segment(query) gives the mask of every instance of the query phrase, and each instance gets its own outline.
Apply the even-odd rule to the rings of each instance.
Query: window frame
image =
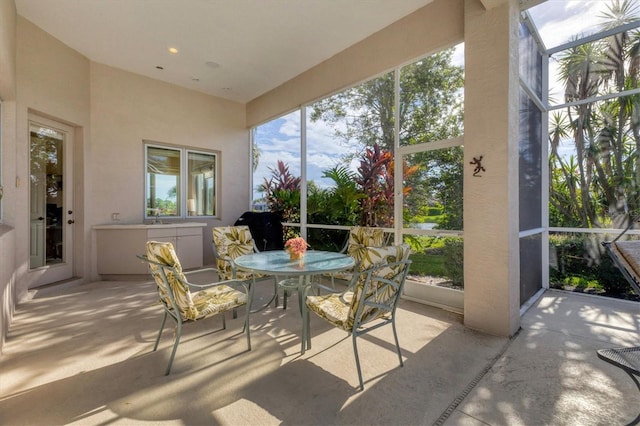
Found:
[[[441,47],[436,50],[395,66],[385,71],[357,82],[349,86],[302,104],[297,108],[290,110],[270,119],[252,126],[249,130],[251,151],[249,157],[250,172],[249,187],[251,197],[247,207],[252,211],[254,206],[255,174],[253,167],[253,149],[255,145],[257,128],[294,113],[300,114],[300,140],[301,182],[300,223],[284,222],[285,225],[300,229],[300,234],[306,238],[308,229],[317,228],[343,230],[349,229],[348,225],[337,225],[317,223],[309,223],[307,215],[307,150],[307,108],[317,102],[387,74],[393,73],[395,110],[394,115],[395,128],[394,135],[394,161],[402,162],[406,155],[456,147],[464,147],[464,133],[457,137],[429,141],[411,145],[400,145],[399,120],[400,74],[403,68],[439,52],[460,45],[464,45],[464,40],[460,40]],[[393,232],[396,236],[396,243],[402,242],[402,235],[437,236],[463,236],[463,230],[438,230],[404,227],[402,218],[403,214],[403,202],[395,202],[394,207],[394,228],[381,228],[388,232]],[[404,188],[402,169],[398,168],[395,172],[394,179],[394,188]],[[403,200],[402,190],[395,195],[397,199]]]
[[[144,220],[154,220],[157,218],[164,220],[176,220],[192,218],[205,219],[215,219],[220,217],[220,174],[221,152],[218,150],[214,150],[170,144],[149,140],[143,140],[143,156],[144,160],[143,169],[143,180],[144,184],[143,193],[143,203],[142,207]],[[176,190],[176,207],[177,213],[172,215],[161,214],[155,215],[150,214],[147,204],[149,185],[148,161],[150,148],[163,149],[177,151],[180,157],[179,164],[178,182]],[[214,157],[213,164],[214,169],[213,174],[213,215],[191,215],[188,209],[189,191],[189,158],[190,154],[200,154]]]

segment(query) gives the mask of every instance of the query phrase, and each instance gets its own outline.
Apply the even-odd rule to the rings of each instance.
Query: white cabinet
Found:
[[[148,229],[147,239],[150,240],[164,242],[172,242],[183,269],[189,269],[203,267],[203,238],[202,227],[176,227],[178,228]]]
[[[147,264],[139,260],[136,255],[145,253],[145,242],[152,240],[172,243],[180,260],[183,269],[199,268],[203,266],[203,228],[207,224],[199,223],[182,223],[169,225],[101,225],[95,227],[97,242],[97,272],[105,278],[110,275],[139,275],[148,273]]]

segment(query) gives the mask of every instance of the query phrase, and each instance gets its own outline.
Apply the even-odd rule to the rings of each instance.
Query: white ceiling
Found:
[[[272,89],[434,0],[16,0],[18,14],[24,17],[91,60],[209,94],[240,102],[247,102]],[[178,48],[178,54],[169,54],[168,47]]]

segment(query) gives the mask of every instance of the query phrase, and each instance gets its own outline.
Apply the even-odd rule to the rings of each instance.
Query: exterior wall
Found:
[[[207,221],[204,240],[204,263],[212,261],[209,238],[211,226],[233,223],[248,207],[249,138],[245,123],[245,106],[94,63],[18,15],[13,0],[0,0],[0,95],[4,101],[2,105],[2,180],[5,184],[2,222],[0,234],[0,351],[16,304],[36,281],[37,274],[29,271],[29,187],[29,148],[28,119],[31,112],[73,126],[75,143],[74,160],[74,247],[75,275],[81,282],[97,279],[92,226],[111,222],[111,212],[120,212],[120,223],[141,223],[143,216],[143,139],[221,151],[221,219]]]
[[[519,329],[518,161],[518,40],[517,36],[518,0],[493,0],[489,2],[478,0],[437,0],[251,102],[247,106],[247,126],[254,126],[306,103],[378,74],[416,58],[465,40],[465,165],[481,154],[486,172],[482,178],[474,178],[472,166],[465,167],[464,185],[465,287],[465,325],[496,335],[510,336]]]
[[[16,8],[13,0],[0,0],[0,99],[2,99],[2,121],[0,125],[0,156],[2,160],[0,182],[3,187],[2,196],[2,210],[0,220],[0,355],[1,355],[8,330],[14,311],[16,301],[15,258],[15,249],[16,239],[14,225],[16,213],[14,208],[15,200],[15,187],[9,184],[15,175],[15,139],[16,123],[15,116],[16,104],[15,100],[16,88],[15,76],[16,72]]]
[[[463,41],[464,33],[463,21],[464,11],[464,0],[433,0],[435,1],[385,28],[271,91],[247,103],[247,126],[254,126],[298,107],[303,104],[335,92],[417,58],[454,45]]]
[[[220,220],[207,220],[208,227],[204,229],[205,264],[213,261],[210,239],[212,226],[231,224],[248,208],[249,192],[249,136],[245,124],[245,105],[214,97],[96,63],[91,63],[91,134],[86,153],[87,184],[86,193],[90,202],[85,206],[89,227],[98,224],[111,224],[111,213],[120,213],[120,223],[142,223],[144,215],[144,159],[143,140],[221,151]],[[97,278],[94,261],[92,275]]]
[[[519,293],[518,188],[518,109],[519,105],[518,42],[518,6],[516,0],[510,0],[490,10],[485,10],[478,0],[465,0],[465,80],[464,193],[464,266],[465,292],[464,317],[465,325],[496,335],[511,336],[519,329]],[[480,155],[485,169],[481,177],[473,177],[473,166],[468,164]]]
[[[15,62],[16,48],[16,8],[13,0],[0,0],[0,96],[3,101],[14,101],[16,89],[15,84],[16,66]]]
[[[65,45],[22,17],[17,18],[17,106],[16,117],[17,121],[16,146],[16,203],[16,274],[19,299],[38,279],[40,272],[29,272],[29,156],[29,131],[28,126],[29,114],[33,113],[65,123],[75,129],[75,164],[82,164],[82,148],[90,128],[89,111],[90,104],[89,87],[89,62],[87,58]],[[73,209],[76,222],[74,226],[74,245],[75,275],[82,278],[86,275],[88,259],[85,232],[83,228],[84,220],[80,184],[83,179],[83,169],[76,167],[73,192],[77,195]]]
[[[143,216],[143,139],[222,151],[221,220],[209,221],[208,226],[232,223],[248,206],[249,148],[247,127],[258,124],[305,103],[466,39],[467,69],[465,139],[465,160],[483,154],[487,173],[481,179],[470,177],[469,169],[465,170],[465,321],[468,326],[501,335],[512,335],[518,328],[517,144],[517,0],[507,0],[487,11],[479,0],[437,0],[246,105],[226,101],[91,62],[22,18],[16,18],[14,0],[0,0],[0,94],[3,98],[3,182],[13,184],[5,192],[4,223],[16,229],[0,229],[0,251],[16,256],[0,262],[2,340],[17,297],[28,289],[32,280],[28,272],[28,114],[30,110],[67,123],[76,128],[76,245],[77,275],[86,281],[96,278],[92,225],[110,223],[112,212],[120,212],[120,223],[139,223]],[[10,70],[16,66],[15,84]],[[211,250],[205,236],[205,249]],[[12,94],[19,94],[12,104]]]

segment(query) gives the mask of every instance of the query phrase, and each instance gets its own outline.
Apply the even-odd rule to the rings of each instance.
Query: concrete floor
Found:
[[[401,425],[623,425],[640,412],[640,393],[626,373],[596,358],[596,348],[640,345],[640,304],[550,290],[524,315],[520,332],[512,339],[498,338],[464,328],[459,315],[403,299],[396,318],[405,366],[399,367],[390,327],[379,329],[358,340],[366,390],[359,392],[352,347],[347,335],[312,316],[312,349],[300,357],[301,321],[294,296],[287,311],[272,306],[251,317],[253,350],[248,353],[240,319],[227,321],[227,330],[221,330],[220,318],[187,325],[170,376],[163,376],[172,343],[170,326],[166,328],[158,352],[151,352],[161,318],[161,308],[155,304],[155,286],[148,282],[97,282],[75,287],[40,290],[18,307],[0,363],[0,425],[124,424],[227,425],[316,424]],[[268,299],[272,284],[259,284],[257,304]]]

